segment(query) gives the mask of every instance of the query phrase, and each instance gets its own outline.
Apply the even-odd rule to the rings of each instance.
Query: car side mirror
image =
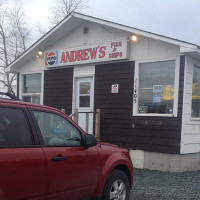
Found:
[[[97,145],[97,141],[95,137],[94,136],[90,134],[86,134],[85,139],[85,145],[88,147],[96,146]]]

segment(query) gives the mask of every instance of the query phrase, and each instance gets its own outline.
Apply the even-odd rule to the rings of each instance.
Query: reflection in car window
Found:
[[[45,112],[37,111],[33,111],[37,121],[40,128],[43,139],[45,145],[52,146],[78,146],[82,145],[82,141],[80,132],[70,123],[64,118],[56,114]]]
[[[27,124],[26,119],[22,110],[21,109],[11,108],[0,108],[0,146],[10,146],[21,145],[19,146],[26,145],[32,145],[32,140],[30,132]]]

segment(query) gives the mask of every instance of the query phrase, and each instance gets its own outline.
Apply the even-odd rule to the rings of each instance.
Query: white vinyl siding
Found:
[[[182,128],[181,145],[181,154],[193,153],[200,152],[200,117],[192,117],[192,96],[193,76],[193,70],[194,66],[200,66],[200,61],[198,61],[189,56],[186,56],[185,74],[184,83],[184,89],[183,110]]]

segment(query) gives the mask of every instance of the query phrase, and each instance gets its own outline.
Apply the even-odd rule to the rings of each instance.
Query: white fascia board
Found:
[[[182,46],[180,46],[180,53],[184,53],[193,52],[197,52],[198,50],[197,46],[196,49],[186,47]]]
[[[62,21],[57,25],[53,28],[46,34],[41,38],[26,51],[17,59],[10,64],[9,67],[8,66],[6,70],[7,72],[11,71],[12,67],[21,59],[28,54],[42,42],[51,35],[54,31],[58,29],[67,21],[74,16],[72,14],[70,15],[65,19]]]
[[[199,60],[200,58],[200,48],[198,47],[195,49],[183,47],[180,47],[180,53],[187,55],[189,55]]]
[[[174,39],[159,35],[152,33],[137,29],[124,25],[119,24],[112,22],[111,22],[104,20],[89,16],[77,13],[73,13],[73,16],[79,18],[96,23],[112,27],[118,29],[119,29],[132,33],[140,35],[162,41],[176,45],[185,47],[193,49],[197,49],[197,45],[188,43],[183,41],[181,41]]]

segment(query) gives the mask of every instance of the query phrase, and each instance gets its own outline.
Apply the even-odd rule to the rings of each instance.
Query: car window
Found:
[[[5,108],[1,107],[0,110],[0,146],[4,146],[27,145],[32,145],[32,140],[31,135],[23,110],[15,108]]]
[[[82,140],[80,131],[77,129],[69,122],[64,118],[56,114],[45,112],[37,111],[33,111],[39,126],[42,136],[45,145],[52,146],[78,146],[82,145]]]

